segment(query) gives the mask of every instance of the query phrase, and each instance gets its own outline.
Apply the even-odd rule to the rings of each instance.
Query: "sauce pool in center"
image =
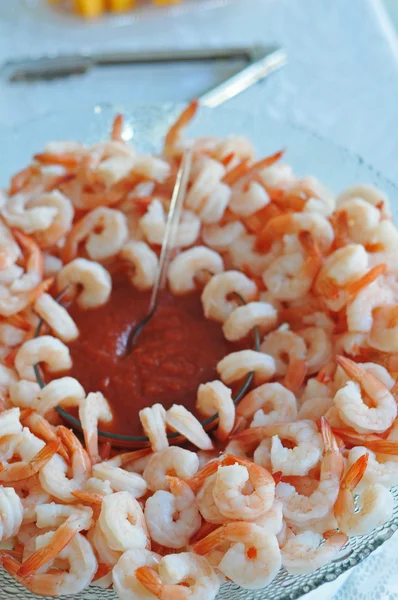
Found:
[[[194,413],[198,385],[218,378],[216,365],[224,356],[243,347],[227,341],[224,337],[221,325],[204,317],[200,294],[196,292],[177,297],[166,291],[161,292],[156,313],[140,334],[130,354],[125,356],[126,343],[130,333],[147,313],[151,292],[140,292],[132,286],[126,276],[119,275],[114,277],[111,297],[105,305],[91,310],[81,310],[76,302],[68,309],[80,332],[79,339],[69,344],[73,367],[66,373],[77,379],[83,386],[86,392],[99,391],[104,394],[112,408],[114,419],[110,424],[101,424],[101,429],[109,432],[128,435],[144,435],[138,415],[140,409],[160,402],[167,410],[173,403],[182,404]]]

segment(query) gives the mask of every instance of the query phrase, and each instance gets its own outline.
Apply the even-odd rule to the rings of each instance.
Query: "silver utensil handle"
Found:
[[[200,104],[209,107],[215,107],[225,102],[249,88],[286,64],[287,60],[287,54],[283,49],[279,49],[250,65],[211,90],[198,98]]]
[[[159,291],[165,288],[167,274],[171,253],[175,245],[175,241],[184,201],[190,174],[192,162],[192,151],[188,150],[184,153],[177,176],[170,204],[161,251],[157,276],[152,291],[148,312],[150,314],[155,308]]]

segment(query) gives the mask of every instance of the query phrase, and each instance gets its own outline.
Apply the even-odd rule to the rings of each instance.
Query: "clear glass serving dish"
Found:
[[[286,148],[286,161],[292,165],[297,173],[316,175],[336,193],[349,185],[360,182],[373,184],[379,187],[391,197],[395,220],[398,216],[398,188],[358,157],[320,137],[291,123],[272,119],[264,115],[254,115],[220,107],[216,109],[201,109],[198,116],[188,129],[186,135],[212,135],[225,136],[232,133],[246,136],[255,144],[259,156],[271,153],[281,148]],[[3,129],[0,134],[0,147],[2,158],[0,165],[0,185],[5,186],[11,174],[25,166],[35,152],[39,151],[47,141],[57,139],[74,139],[84,142],[93,142],[107,137],[115,112],[123,112],[126,117],[126,134],[142,151],[152,151],[161,147],[163,135],[180,111],[182,106],[149,106],[143,107],[103,106],[54,114],[26,122],[13,129]],[[363,560],[389,539],[398,528],[398,487],[392,490],[395,501],[393,516],[386,524],[367,535],[351,538],[335,560],[311,574],[296,576],[289,575],[282,569],[275,580],[265,590],[247,591],[228,583],[223,585],[218,596],[219,600],[294,600],[326,583],[331,582]],[[4,571],[0,571],[0,598],[22,600],[37,598],[11,579]],[[75,596],[73,600],[115,600],[114,591],[92,587]],[[325,598],[324,593],[320,591],[319,598]]]

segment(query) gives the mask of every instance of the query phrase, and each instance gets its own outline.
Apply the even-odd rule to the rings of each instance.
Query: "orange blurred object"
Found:
[[[128,11],[135,8],[138,4],[145,4],[145,2],[138,2],[137,0],[70,0],[71,7],[74,12],[86,18],[95,18],[100,16],[107,12],[116,13]],[[161,6],[171,5],[180,3],[183,0],[147,0],[146,4],[151,4]],[[61,4],[62,0],[46,0],[52,5]]]

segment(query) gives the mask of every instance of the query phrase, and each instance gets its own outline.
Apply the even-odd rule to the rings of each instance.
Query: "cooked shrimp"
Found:
[[[368,342],[371,347],[383,352],[393,353],[398,352],[398,308],[396,304],[382,307],[376,309]]]
[[[166,430],[166,411],[162,404],[155,404],[151,407],[145,408],[139,411],[139,417],[143,428],[150,441],[153,452],[157,452],[166,449],[169,445]]]
[[[2,559],[3,566],[8,572],[12,576],[35,594],[47,596],[53,596],[77,594],[87,587],[91,582],[96,572],[98,566],[94,553],[90,544],[84,536],[80,534],[76,534],[70,543],[58,554],[58,558],[69,562],[69,572],[64,571],[52,573],[36,573],[29,577],[19,577],[18,572],[21,567],[20,563],[13,558],[7,556]],[[38,545],[44,544],[46,545],[51,544],[51,539],[54,534],[50,532],[36,539]]]
[[[328,220],[320,214],[312,213],[294,213],[279,216],[271,219],[261,233],[261,238],[267,241],[273,239],[283,236],[284,234],[301,233],[309,233],[313,239],[319,246],[322,252],[327,252],[330,248],[334,239],[334,232],[332,227]]]
[[[98,427],[99,421],[110,423],[113,418],[112,410],[103,394],[99,392],[90,393],[79,403],[79,418],[82,425],[86,448],[91,460],[92,464],[95,464],[101,460],[98,447]]]
[[[29,460],[23,460],[19,462],[10,463],[6,466],[0,466],[0,482],[11,482],[18,481],[31,477],[42,470],[55,455],[59,447],[59,441],[54,442],[50,442],[43,448],[32,458]]]
[[[306,360],[308,374],[317,373],[323,365],[331,361],[332,357],[332,344],[330,338],[327,333],[319,327],[309,327],[299,331],[298,334],[304,341],[307,347]]]
[[[287,421],[294,421],[297,416],[297,403],[294,394],[279,383],[266,383],[256,388],[250,392],[239,402],[236,413],[238,417],[243,417],[247,423],[252,417],[251,427]]]
[[[222,514],[215,503],[213,492],[216,481],[217,475],[215,472],[201,480],[202,484],[197,494],[196,498],[199,510],[206,522],[214,524],[219,524],[227,522],[229,519]]]
[[[377,483],[369,485],[359,497],[360,510],[357,512],[355,508],[354,495],[354,490],[365,472],[368,460],[368,455],[364,454],[357,459],[347,472],[342,481],[340,491],[334,507],[334,512],[340,530],[350,536],[357,535],[364,535],[383,524],[390,519],[394,508],[394,499],[390,491],[385,487]]]
[[[223,328],[224,335],[228,341],[236,341],[247,336],[254,327],[258,327],[262,334],[276,326],[277,320],[277,312],[271,304],[264,302],[250,302],[248,304],[235,308],[228,317],[224,323]]]
[[[15,294],[32,291],[41,282],[43,274],[43,258],[41,250],[35,241],[30,237],[15,229],[13,233],[19,244],[27,254],[27,257],[25,263],[25,273],[10,284],[10,291]]]
[[[187,410],[184,406],[173,404],[171,408],[166,411],[166,422],[168,426],[177,431],[193,444],[202,450],[211,450],[213,447],[213,443],[201,424],[191,412]]]
[[[257,384],[271,379],[275,372],[275,362],[272,356],[251,350],[243,350],[227,354],[217,365],[217,371],[223,381],[227,384],[237,381],[249,373],[254,372]]]
[[[199,412],[208,418],[218,412],[218,419],[217,438],[221,440],[226,440],[233,428],[235,419],[235,406],[233,402],[231,390],[225,386],[222,382],[214,381],[199,385],[197,396],[197,400],[196,407]]]
[[[34,305],[35,312],[47,323],[54,334],[64,342],[69,342],[74,340],[80,335],[76,325],[66,309],[47,293],[44,293],[39,296]]]
[[[16,407],[0,412],[0,439],[5,436],[15,435],[22,431],[22,426],[20,420],[20,409],[17,407]]]
[[[158,490],[146,501],[145,508],[145,518],[151,538],[156,542],[168,548],[182,548],[187,546],[191,537],[197,532],[201,525],[201,520],[195,496],[188,484],[182,480],[175,477],[168,477],[167,481],[169,485],[170,491]]]
[[[145,469],[143,475],[149,489],[154,491],[159,490],[168,490],[169,486],[166,475],[174,475],[182,479],[187,479],[194,476],[198,470],[199,466],[199,460],[196,453],[176,446],[172,446],[164,450],[155,453],[151,456]]]
[[[175,257],[170,264],[168,272],[168,279],[171,290],[173,294],[185,294],[196,289],[195,277],[202,271],[210,272],[212,275],[221,273],[224,269],[223,261],[220,255],[216,252],[204,246],[196,246],[196,247],[185,250]]]
[[[232,267],[241,270],[254,276],[261,277],[264,271],[280,256],[282,248],[279,241],[274,242],[268,252],[260,252],[256,250],[257,244],[257,235],[244,234],[235,240],[228,249],[228,255]]]
[[[348,235],[353,241],[361,244],[365,244],[371,230],[378,225],[380,218],[380,210],[368,202],[360,198],[352,198],[340,202],[335,213],[337,218],[343,212],[345,220]]]
[[[185,199],[185,206],[195,212],[200,218],[203,223],[207,224],[216,223],[220,221],[230,200],[231,194],[231,188],[222,181],[225,171],[225,167],[220,163],[208,157],[203,157],[193,165],[192,176],[193,180]]]
[[[305,258],[301,251],[290,254],[284,255],[274,261],[264,272],[262,276],[267,289],[279,300],[288,301],[299,299],[306,295],[309,291],[313,283],[314,279],[320,268],[322,263],[322,258],[316,245],[308,233],[304,232],[300,234],[300,240],[307,253]]]
[[[41,484],[44,490],[52,496],[66,503],[74,502],[73,491],[81,489],[84,485],[90,475],[91,464],[87,454],[83,448],[80,442],[73,433],[61,425],[57,431],[68,451],[70,455],[71,464],[70,466],[56,453],[40,472],[39,476]]]
[[[257,285],[242,273],[238,271],[227,271],[213,276],[204,288],[201,298],[206,318],[224,322],[232,311],[240,304],[237,299],[229,299],[229,295],[235,293],[242,297],[246,303],[254,299],[257,293]]]
[[[135,572],[135,576],[143,587],[154,596],[162,600],[215,600],[220,586],[219,580],[211,565],[205,558],[189,552],[185,552],[166,556],[160,559],[158,572],[148,566],[139,567]]]
[[[278,483],[276,490],[276,494],[283,504],[284,517],[289,525],[302,526],[307,526],[325,517],[332,509],[339,493],[340,485],[340,478],[342,474],[344,466],[344,460],[340,452],[330,427],[325,420],[322,420],[322,432],[325,448],[325,453],[321,465],[321,470],[319,483],[314,491],[308,495],[303,495],[297,492],[293,485],[283,482]]]
[[[77,257],[79,245],[86,240],[86,249],[89,256],[92,260],[104,260],[115,255],[120,251],[127,240],[128,236],[128,231],[126,218],[124,214],[117,210],[105,207],[98,207],[90,212],[76,223],[66,239],[64,250],[64,261],[69,262]],[[96,233],[98,228],[101,228],[101,233]]]
[[[36,400],[33,404],[35,410],[43,416],[44,416],[51,410],[59,406],[66,407],[79,406],[85,397],[85,393],[84,389],[78,381],[71,377],[62,377],[49,382],[39,393]]]
[[[390,219],[391,217],[390,203],[388,197],[380,190],[374,186],[367,184],[369,185],[355,185],[347,188],[337,197],[336,202],[338,208],[347,201],[353,199],[360,198],[381,211],[381,214],[384,219]]]
[[[13,538],[18,532],[21,526],[23,517],[23,506],[21,501],[15,490],[9,487],[2,487],[0,484],[0,542]]]
[[[266,437],[272,437],[271,457],[273,472],[281,471],[285,475],[306,475],[318,462],[321,457],[323,449],[322,439],[315,424],[311,421],[303,421],[291,423],[283,423],[267,425],[259,427],[254,427],[238,433],[233,437],[243,443],[246,448],[260,442]],[[284,447],[281,440],[289,440],[298,445],[292,449]]]
[[[112,288],[112,282],[111,277],[107,270],[99,264],[82,258],[77,258],[66,265],[57,273],[57,285],[59,292],[65,289],[69,286],[76,290],[77,286],[83,287],[77,298],[78,305],[83,309],[95,308],[104,304],[108,301]]]
[[[134,272],[130,277],[132,283],[137,289],[142,290],[150,289],[154,284],[158,270],[158,258],[155,252],[143,241],[130,241],[125,244],[121,250],[120,255],[121,258],[126,260],[132,264],[134,268]]]
[[[271,202],[270,197],[265,188],[258,182],[253,180],[249,181],[248,182],[244,176],[232,186],[232,194],[228,205],[230,210],[234,213],[240,216],[245,217],[252,215],[266,206]]]
[[[383,284],[378,279],[359,291],[347,308],[347,327],[349,332],[356,332],[367,333],[371,332],[373,324],[373,312],[376,308],[392,304],[395,302],[393,293],[391,289]]]
[[[245,589],[261,589],[270,583],[277,574],[281,566],[281,555],[276,537],[254,523],[240,522],[226,523],[192,546],[194,551],[200,555],[205,554],[227,541],[231,546],[225,553],[218,565],[218,569],[231,580]]]
[[[266,335],[259,349],[266,354],[272,356],[275,362],[276,374],[280,376],[285,375],[288,370],[289,366],[293,361],[300,360],[305,360],[307,355],[307,349],[304,340],[297,334],[291,331],[283,329],[273,331]]]
[[[148,207],[146,213],[139,219],[139,225],[145,237],[150,244],[161,245],[164,237],[166,226],[166,216],[163,204],[160,199],[154,198]],[[176,248],[184,248],[190,246],[195,243],[199,235],[201,226],[201,222],[198,216],[190,210],[182,210],[181,219],[176,232],[174,244]]]
[[[383,432],[391,426],[397,415],[397,406],[393,396],[379,379],[349,359],[338,355],[337,360],[339,364],[353,381],[349,381],[345,386],[338,391],[334,397],[334,403],[342,420],[348,425],[360,433],[372,433]],[[368,396],[374,406],[369,407],[364,401],[361,391]]]
[[[63,342],[52,336],[45,335],[40,337],[31,339],[24,343],[18,351],[15,357],[15,366],[18,373],[21,378],[31,380],[36,380],[33,366],[42,362],[46,363],[47,367],[50,372],[56,372],[70,369],[72,365],[69,349]]]
[[[75,507],[52,504],[37,506],[37,526],[41,528],[54,527],[58,527],[55,533],[50,536],[49,544],[38,548],[23,564],[17,574],[23,577],[29,577],[57,556],[70,542],[80,531],[88,530],[93,523],[92,518],[93,512],[90,508],[84,507]]]
[[[114,589],[118,597],[122,600],[152,600],[154,596],[139,582],[135,575],[136,570],[140,567],[145,567],[157,568],[161,557],[155,553],[142,548],[133,548],[124,553],[117,562],[112,571],[112,579]]]
[[[271,508],[275,494],[275,483],[271,474],[262,467],[248,460],[236,458],[236,464],[229,466],[220,466],[218,470],[213,490],[213,497],[216,505],[220,512],[226,517],[231,520],[245,520],[252,521],[258,518],[265,513]],[[245,494],[243,490],[248,482],[253,486],[253,492],[249,494]]]
[[[113,489],[118,492],[129,492],[133,498],[139,498],[145,494],[147,490],[147,485],[144,478],[140,475],[136,473],[127,471],[119,466],[120,462],[118,455],[114,459],[93,465],[93,476],[104,481],[108,481]]]
[[[246,232],[244,225],[239,221],[232,221],[222,225],[216,224],[203,226],[202,236],[204,243],[211,248],[220,252],[230,250],[231,246]]]
[[[290,538],[283,546],[281,550],[282,558],[282,564],[290,574],[297,575],[306,573],[310,573],[320,568],[332,560],[349,539],[345,534],[336,532],[321,546],[322,536],[312,531],[305,531]]]
[[[48,212],[53,211],[50,225],[35,232],[35,237],[41,248],[48,248],[57,244],[71,229],[74,215],[74,208],[70,199],[58,190],[43,194],[31,202],[31,208],[28,212],[39,210],[47,209]]]
[[[145,548],[149,542],[144,515],[138,501],[134,498],[127,492],[118,492],[104,498],[102,504],[100,517],[98,522],[101,529],[110,548],[114,550],[123,552],[132,548]]]

